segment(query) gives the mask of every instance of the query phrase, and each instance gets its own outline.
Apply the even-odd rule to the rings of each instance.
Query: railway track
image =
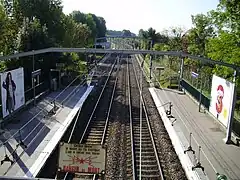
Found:
[[[129,132],[128,145],[129,143],[128,150],[128,157],[130,157],[128,161],[128,171],[127,173],[129,178],[136,179],[164,179],[161,166],[158,157],[158,155],[154,137],[147,113],[145,104],[142,98],[140,103],[140,94],[141,90],[140,83],[137,76],[136,71],[133,64],[128,64],[128,83],[128,87],[129,106],[130,128]]]
[[[148,91],[148,85],[145,80],[141,81],[140,74],[141,70],[139,65],[133,57],[129,59],[125,57],[120,57],[120,60],[115,62],[111,67],[110,73],[104,79],[103,83],[98,83],[98,95],[94,99],[90,100],[89,104],[95,104],[86,107],[82,113],[78,112],[76,119],[71,127],[72,131],[66,136],[65,142],[74,143],[96,144],[106,148],[107,155],[106,158],[106,164],[105,179],[156,179],[170,179],[172,180],[185,179],[184,173],[173,149],[170,140],[159,115]],[[74,175],[70,173],[60,173],[59,179],[73,179]],[[80,175],[80,179],[99,179],[94,175]],[[141,83],[143,86],[143,94],[140,96]],[[87,121],[79,126],[83,121]],[[110,59],[109,63],[113,63]],[[142,106],[139,105],[141,101]]]
[[[183,169],[176,153],[172,145],[171,141],[159,114],[151,95],[148,89],[149,85],[146,79],[143,82],[143,100],[147,107],[148,107],[146,110],[149,116],[150,121],[149,122],[152,128],[152,131],[154,136],[156,147],[164,176],[165,180],[179,180],[179,179],[183,180],[187,180],[185,173]],[[139,77],[142,72],[143,74],[143,70],[140,67],[141,62],[139,62],[134,57],[133,64],[134,62],[135,71],[138,77]]]
[[[118,78],[117,77],[119,69],[119,66],[117,65],[118,66],[116,72],[116,77],[109,77],[106,82],[104,86],[97,102],[89,119],[87,125],[79,142],[80,143],[103,145],[108,136],[108,132],[107,132],[109,121],[109,117],[111,110],[114,95]],[[101,100],[101,104],[99,103]]]
[[[82,135],[82,136],[77,135],[75,131],[76,125],[79,118],[80,112],[79,110],[76,119],[75,117],[75,122],[72,128],[71,132],[67,141],[69,143],[77,143],[84,144],[82,143],[91,144],[96,144],[100,145],[100,143],[103,147],[105,141],[107,137],[108,119],[110,113],[113,96],[114,95],[117,78],[114,78],[118,72],[119,68],[118,62],[119,58],[117,57],[113,65],[112,66],[107,78],[103,86],[100,94],[98,98],[91,114],[89,118],[86,126]],[[64,180],[73,179],[75,175],[72,173],[65,173],[61,172],[56,175],[55,179],[62,179]],[[96,179],[96,175],[88,174],[78,175],[78,178],[85,179]]]

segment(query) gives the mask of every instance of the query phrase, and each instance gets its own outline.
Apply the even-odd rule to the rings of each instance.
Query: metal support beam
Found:
[[[184,58],[181,58],[180,70],[179,77],[179,90],[181,91],[182,90],[181,83],[181,82],[183,78],[183,74],[184,62]]]
[[[149,74],[150,78],[149,76],[151,82],[152,76],[152,55],[150,55],[150,68],[149,66],[150,70],[150,76]]]
[[[200,88],[199,101],[199,112],[201,112],[201,108],[202,96],[202,76],[203,78],[201,70],[202,66],[200,65],[199,69],[198,73],[199,71],[199,76],[198,80],[200,81]]]
[[[227,131],[226,136],[225,143],[228,144],[232,143],[231,138],[232,126],[234,117],[234,113],[236,101],[237,96],[236,89],[236,83],[237,71],[234,71],[233,80],[233,86],[231,100],[231,106],[232,104],[230,111],[231,113],[228,119]]]
[[[6,56],[2,56],[0,57],[0,61],[12,59],[22,57],[51,52],[71,52],[88,53],[95,54],[93,53],[106,54],[110,54],[114,53],[121,54],[127,54],[131,55],[138,54],[144,54],[161,55],[165,55],[179,57],[187,57],[201,62],[204,63],[216,64],[228,67],[233,69],[237,71],[240,71],[240,66],[236,66],[236,65],[223,62],[222,61],[214,60],[198,56],[191,55],[186,53],[175,51],[158,51],[146,50],[142,50],[116,49],[105,49],[85,48],[47,48],[49,49],[44,49],[27,52],[19,53],[11,55]]]
[[[36,99],[35,95],[36,97],[35,84],[35,77],[32,77],[32,84],[33,90],[33,94],[34,98],[33,96],[34,100],[34,107],[36,104]],[[35,63],[34,54],[33,55],[32,62],[32,66],[33,70],[31,71],[34,72],[35,70]],[[32,51],[34,52],[34,50]]]

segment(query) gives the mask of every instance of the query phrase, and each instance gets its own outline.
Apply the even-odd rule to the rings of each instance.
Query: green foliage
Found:
[[[240,66],[240,60],[239,62],[240,52],[240,48],[238,45],[238,40],[236,36],[236,34],[224,32],[221,32],[218,37],[209,39],[209,41],[207,45],[208,57],[212,58],[213,59],[222,61],[226,62]],[[213,72],[225,78],[229,78],[232,77],[233,73],[233,70],[226,67],[220,66],[216,66]]]
[[[85,14],[78,11],[75,11],[69,15],[65,15],[62,10],[61,0],[0,0],[0,55],[6,55],[18,52],[28,51],[52,47],[88,47],[93,46],[95,37],[100,36],[105,36],[106,30],[106,23],[104,19],[93,14]],[[35,64],[35,69],[42,68],[43,79],[48,80],[50,69],[55,69],[57,62],[65,63],[65,68],[70,69],[75,73],[86,73],[86,64],[82,63],[85,56],[74,53],[70,54],[58,53],[47,53],[49,54],[37,55],[34,56]],[[6,61],[0,63],[0,71],[7,69],[17,68],[20,66],[24,67],[25,77],[30,77],[33,69],[32,57],[23,57],[25,58],[14,59]],[[25,78],[25,82],[27,86],[31,84],[31,78]]]
[[[125,28],[122,32],[122,36],[131,36],[132,34],[130,30],[125,30]]]
[[[106,23],[104,19],[105,18],[99,17],[95,16],[97,15],[91,14],[86,14],[82,13],[79,11],[73,11],[70,15],[73,20],[77,23],[85,24],[89,27],[91,36],[89,36],[90,40],[89,42],[93,43],[95,38],[98,37],[104,37],[106,33]]]

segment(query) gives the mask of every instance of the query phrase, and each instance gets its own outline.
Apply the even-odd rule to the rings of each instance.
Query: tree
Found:
[[[106,23],[104,19],[105,18],[99,17],[98,18],[95,14],[91,14],[91,17],[92,15],[94,21],[96,25],[96,37],[105,37],[106,33]]]
[[[239,39],[240,31],[240,4],[238,0],[230,0],[232,1],[226,0],[220,0],[220,2],[218,6],[217,11],[215,11],[218,16],[217,19],[218,22],[220,22],[220,24],[223,24],[229,28],[230,28],[233,33],[237,33]]]
[[[207,45],[207,53],[208,57],[213,58],[211,59],[222,61],[236,65],[240,66],[240,60],[239,62],[240,52],[240,48],[238,45],[238,40],[236,36],[236,34],[224,32],[221,32],[218,37],[212,38],[209,41]],[[214,72],[221,76],[225,78],[228,78],[232,77],[233,72],[234,71],[229,68],[221,66],[216,66],[216,69],[215,67]]]
[[[207,16],[202,14],[199,14],[195,16],[192,16],[192,22],[194,26],[189,32],[189,34],[188,39],[190,43],[189,48],[189,52],[197,55],[201,55],[206,56],[205,52],[205,48],[208,38],[212,37],[214,36],[214,32],[212,23],[210,19],[211,18]]]
[[[106,33],[106,23],[103,17],[98,17],[94,14],[86,14],[82,13],[79,11],[73,11],[70,15],[76,23],[86,24],[89,28],[91,32],[91,36],[88,39],[88,43],[93,44],[95,39],[95,38],[100,37],[104,37]]]
[[[122,32],[122,36],[126,36],[127,37],[132,36],[132,34],[130,30],[125,30],[125,28]]]

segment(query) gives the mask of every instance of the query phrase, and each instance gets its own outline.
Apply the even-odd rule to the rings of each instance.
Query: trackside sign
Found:
[[[104,169],[105,171],[105,153],[106,155],[105,149],[103,149],[100,145],[96,145],[76,144],[60,143],[60,147],[59,156],[58,166],[60,171],[68,172],[81,173],[96,174],[101,173]]]

